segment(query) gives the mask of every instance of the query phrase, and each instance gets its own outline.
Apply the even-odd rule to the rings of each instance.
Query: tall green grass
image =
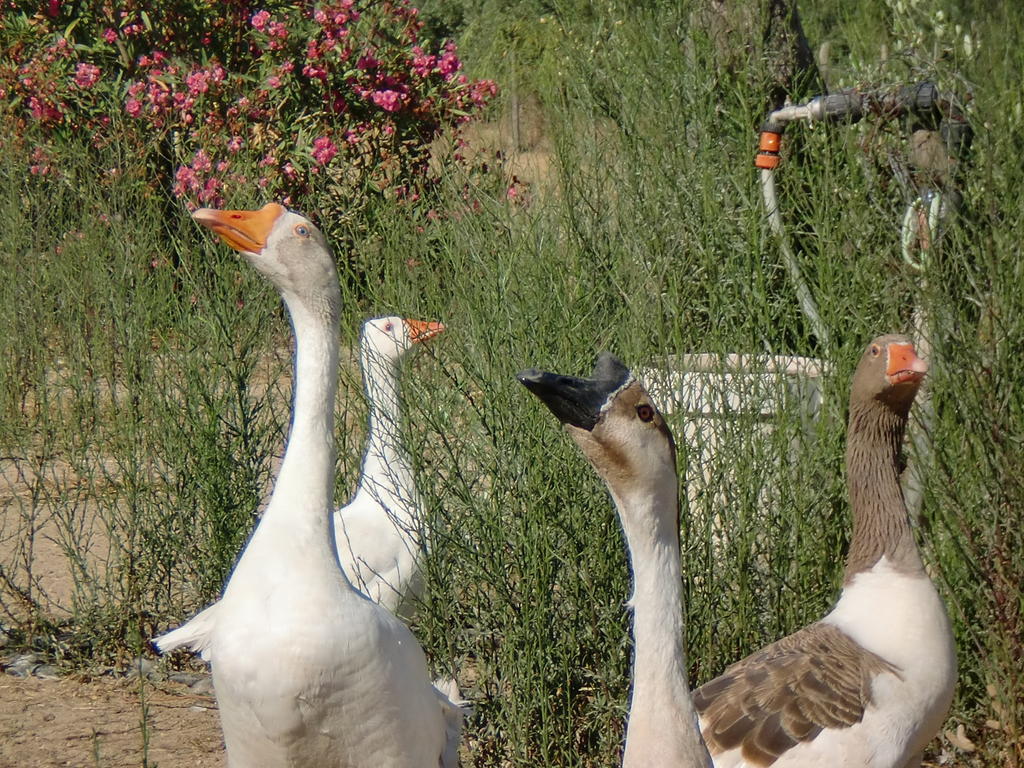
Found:
[[[655,3],[647,10],[554,4],[523,83],[543,104],[556,184],[525,206],[509,204],[500,179],[447,172],[447,188],[430,204],[446,215],[428,225],[399,206],[356,243],[357,261],[340,252],[345,292],[341,339],[351,349],[365,317],[386,314],[442,319],[449,329],[406,366],[404,430],[426,505],[427,587],[413,626],[439,671],[454,674],[476,707],[465,736],[472,765],[612,765],[621,741],[629,683],[629,577],[622,537],[604,488],[551,418],[513,378],[524,366],[585,373],[598,350],[611,349],[633,367],[657,366],[686,353],[795,354],[827,360],[820,414],[810,420],[790,398],[772,414],[735,413],[715,421],[719,443],[703,482],[707,426],[676,410],[668,417],[679,442],[684,491],[681,521],[691,679],[703,683],[739,656],[825,613],[837,593],[849,524],[842,463],[848,378],[864,344],[877,333],[908,329],[914,305],[933,317],[931,396],[936,407],[919,540],[955,623],[962,674],[949,728],[961,723],[980,749],[957,763],[1016,765],[1024,715],[1021,528],[1024,413],[1018,361],[1022,326],[1022,167],[1020,9],[996,18],[973,6],[945,5],[948,22],[971,17],[980,50],[975,58],[878,59],[878,47],[916,19],[889,7],[801,9],[812,44],[832,40],[836,86],[935,77],[948,89],[974,85],[975,152],[964,179],[965,212],[921,277],[903,266],[897,246],[905,200],[887,170],[906,153],[900,128],[795,126],[785,140],[799,150],[779,172],[784,217],[832,338],[827,348],[810,332],[767,226],[751,158],[764,104],[758,78],[718,73],[715,49],[689,26],[688,10]],[[130,158],[100,158],[68,147],[62,184],[22,175],[20,158],[0,153],[4,182],[0,200],[0,442],[6,487],[0,490],[0,606],[23,638],[86,666],[134,653],[157,630],[174,625],[217,596],[268,489],[289,421],[291,338],[278,298],[245,264],[190,223],[186,211],[152,192]],[[339,503],[353,491],[358,474],[365,415],[357,367],[347,361],[339,403]],[[43,591],[53,580],[34,569],[45,547],[58,546],[73,589],[58,605]],[[487,60],[500,76],[505,58]]]

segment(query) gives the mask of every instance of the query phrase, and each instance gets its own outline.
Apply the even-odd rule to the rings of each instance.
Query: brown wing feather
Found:
[[[727,668],[724,673],[694,691],[694,702],[702,721],[704,738],[712,755],[741,747],[744,759],[757,766],[770,766],[782,754],[799,743],[812,740],[825,728],[846,728],[860,721],[871,698],[870,688],[872,679],[883,672],[898,674],[898,670],[880,657],[864,649],[832,624],[817,623],[778,641]]]

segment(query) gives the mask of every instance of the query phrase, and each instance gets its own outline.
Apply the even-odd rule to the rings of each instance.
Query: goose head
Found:
[[[392,316],[375,318],[365,322],[363,326],[361,344],[364,356],[371,361],[397,366],[406,353],[416,345],[425,342],[445,330],[444,323],[423,321]]]
[[[517,379],[542,401],[561,422],[618,500],[635,498],[667,483],[671,485],[670,492],[676,493],[675,447],[671,432],[649,395],[623,363],[609,353],[604,353],[598,358],[591,378],[578,378],[531,369],[518,374]]]
[[[242,254],[255,268],[272,282],[286,297],[290,295],[305,298],[322,296],[325,289],[329,293],[337,290],[337,274],[331,249],[322,233],[309,219],[276,203],[268,203],[258,210],[221,210],[206,208],[196,210],[192,215],[197,222],[211,229],[229,246]]]
[[[906,416],[928,370],[928,364],[917,356],[913,343],[905,336],[893,334],[876,337],[868,344],[855,371],[851,391],[851,404],[859,402],[878,402],[901,417]]]

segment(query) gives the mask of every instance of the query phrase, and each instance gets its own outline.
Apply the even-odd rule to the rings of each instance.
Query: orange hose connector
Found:
[[[779,154],[781,142],[781,133],[767,130],[762,130],[760,134],[759,149],[755,159],[755,166],[758,168],[771,170],[777,168],[780,162],[780,158]]]

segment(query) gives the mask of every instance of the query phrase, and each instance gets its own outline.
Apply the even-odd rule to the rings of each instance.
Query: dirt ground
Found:
[[[215,703],[212,697],[193,694],[184,685],[146,683],[148,753],[145,747],[141,725],[143,714],[138,680],[105,678],[87,681],[71,678],[48,680],[31,677],[21,679],[0,673],[0,768],[123,768],[188,766],[192,768],[218,768],[224,764],[223,745]]]

